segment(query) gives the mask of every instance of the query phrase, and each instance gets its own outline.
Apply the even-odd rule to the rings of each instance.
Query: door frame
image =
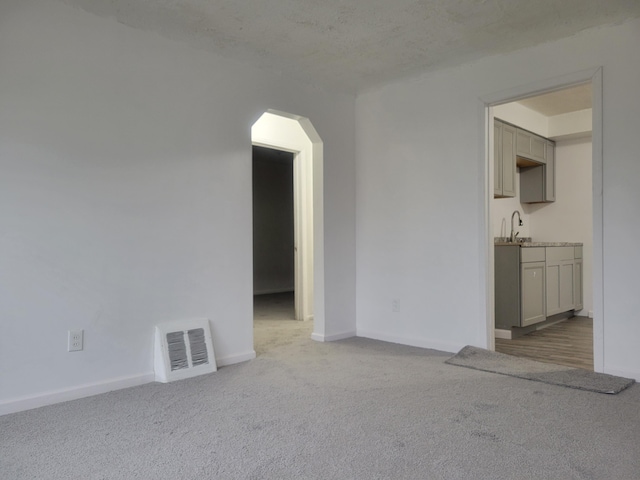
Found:
[[[323,341],[325,332],[324,311],[324,271],[323,194],[323,146],[322,141],[310,121],[305,117],[269,109],[261,115],[251,128],[251,144],[294,153],[294,253],[296,318],[300,320],[314,320],[313,339]]]
[[[491,222],[491,201],[493,189],[493,164],[492,160],[493,144],[493,112],[491,107],[502,104],[563,89],[580,84],[591,83],[592,87],[592,193],[593,217],[593,332],[594,372],[604,372],[605,359],[604,342],[604,326],[603,201],[603,80],[602,67],[597,67],[515,87],[480,97],[478,101],[480,166],[479,189],[481,197],[479,201],[480,217],[484,219],[480,224],[481,272],[484,272],[484,292],[480,295],[485,304],[481,306],[485,313],[481,326],[480,338],[484,339],[486,349],[495,350],[494,260],[493,233]]]

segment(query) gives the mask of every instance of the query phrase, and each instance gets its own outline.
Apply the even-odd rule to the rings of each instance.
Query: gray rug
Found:
[[[559,365],[545,363],[470,346],[466,346],[454,356],[444,362],[445,363],[519,378],[588,391],[610,394],[616,394],[632,385],[636,380]]]

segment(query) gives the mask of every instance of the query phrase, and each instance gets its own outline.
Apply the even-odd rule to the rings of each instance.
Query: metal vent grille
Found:
[[[155,371],[157,381],[166,382],[182,378],[186,378],[204,373],[216,371],[216,367],[208,319],[194,319],[163,324],[156,326]]]
[[[205,339],[204,329],[203,328],[189,330],[188,333],[189,342],[191,353],[191,361],[193,366],[203,365],[209,363]]]
[[[166,335],[171,371],[187,368],[189,367],[188,363],[186,347],[184,340],[184,332],[171,332]]]

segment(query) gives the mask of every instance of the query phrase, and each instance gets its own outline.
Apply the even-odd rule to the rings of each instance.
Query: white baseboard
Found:
[[[256,354],[255,350],[251,350],[251,351],[240,354],[232,355],[220,358],[216,358],[216,364],[219,366],[223,366],[230,365],[247,361],[251,360],[256,358]]]
[[[0,416],[63,402],[87,397],[121,389],[132,387],[154,382],[155,380],[155,372],[149,373],[122,377],[65,389],[56,390],[35,395],[20,397],[0,402]],[[256,356],[255,350],[248,352],[216,359],[216,365],[221,366],[230,365],[254,359]]]
[[[156,375],[152,372],[144,374],[122,377],[117,378],[70,388],[57,390],[35,395],[21,397],[1,402],[0,405],[0,415],[9,414],[63,402],[87,397],[121,389],[142,385],[148,383],[154,382]]]
[[[357,336],[377,340],[411,346],[436,350],[444,352],[457,352],[463,348],[466,344],[458,344],[434,341],[422,338],[397,336],[365,329],[359,329],[357,331]]]
[[[355,337],[357,332],[353,331],[348,331],[340,333],[331,335],[324,335],[318,334],[314,332],[311,336],[311,339],[315,341],[324,342],[335,341]]]
[[[494,338],[501,339],[512,339],[512,330],[496,329],[494,331]]]
[[[605,370],[603,373],[616,376],[633,379],[640,383],[640,371],[632,371],[624,369],[614,368],[605,368]]]

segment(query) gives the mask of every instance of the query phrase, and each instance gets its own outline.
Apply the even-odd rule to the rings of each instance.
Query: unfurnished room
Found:
[[[640,119],[640,3],[636,0],[382,0],[378,1],[96,0],[2,0],[0,12],[0,479],[640,479],[640,337],[636,208],[640,205],[638,138]]]

